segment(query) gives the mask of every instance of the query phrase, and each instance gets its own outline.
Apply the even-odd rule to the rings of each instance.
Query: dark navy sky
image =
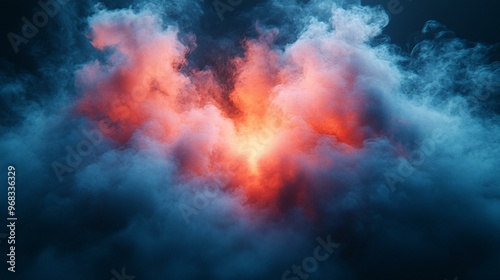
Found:
[[[427,20],[437,20],[455,32],[458,37],[475,42],[482,42],[492,44],[500,42],[500,2],[493,0],[445,0],[441,1],[429,0],[400,0],[404,11],[391,17],[391,21],[384,32],[390,36],[393,42],[405,48],[408,42],[412,40],[412,34],[419,32]],[[31,16],[38,6],[36,0],[23,0],[21,1],[11,1],[4,3],[0,13],[0,32],[2,39],[0,43],[1,59],[13,62],[16,67],[33,70],[34,57],[25,51],[15,56],[6,37],[7,32],[19,31],[21,23],[20,18],[24,16]],[[263,1],[250,1],[246,0],[236,12],[227,15],[230,21],[232,17],[238,17],[241,10],[247,9]],[[368,5],[381,5],[386,7],[391,0],[363,0],[362,3]],[[49,28],[44,28],[37,37],[36,40],[43,40],[43,33],[47,33]],[[235,28],[214,20],[214,24],[219,24],[226,28]],[[50,21],[49,26],[57,29],[57,23]],[[497,56],[495,60],[500,60]]]
[[[403,8],[402,12],[392,17],[392,20],[385,32],[390,35],[396,43],[401,44],[405,43],[409,35],[420,30],[427,20],[435,20],[440,22],[455,32],[457,36],[471,41],[489,43],[498,43],[500,40],[500,2],[492,0],[479,0],[475,1],[467,0],[443,1],[421,0],[400,0],[401,4]],[[389,0],[364,0],[363,3],[370,5],[380,4],[386,7]]]

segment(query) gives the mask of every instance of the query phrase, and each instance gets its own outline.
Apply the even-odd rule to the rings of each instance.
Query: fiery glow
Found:
[[[240,136],[236,144],[238,147],[238,151],[245,155],[247,158],[249,167],[253,173],[258,173],[258,162],[269,150],[272,143],[272,136],[264,136],[262,132],[250,132]]]
[[[259,40],[244,41],[245,53],[229,61],[234,70],[226,81],[218,82],[212,69],[191,69],[185,55],[191,50],[179,41],[177,31],[171,27],[164,31],[158,18],[145,12],[139,14],[129,13],[115,17],[110,21],[98,15],[91,20],[93,46],[100,50],[112,50],[107,62],[96,61],[88,64],[80,71],[78,83],[85,93],[77,106],[80,112],[101,123],[109,137],[120,143],[134,143],[146,149],[151,141],[164,144],[168,152],[165,156],[174,157],[178,165],[179,173],[185,180],[199,176],[217,176],[224,179],[229,186],[242,186],[250,203],[275,203],[278,208],[288,207],[279,203],[281,197],[308,208],[306,171],[313,168],[316,172],[326,170],[335,164],[330,152],[349,154],[362,145],[364,140],[377,133],[377,128],[372,126],[367,111],[376,99],[366,95],[360,88],[350,61],[355,52],[351,47],[333,40],[335,33],[312,40],[307,32],[293,44],[282,50],[272,46],[276,31],[263,31]],[[383,75],[374,71],[371,76]],[[103,120],[110,120],[103,125]]]

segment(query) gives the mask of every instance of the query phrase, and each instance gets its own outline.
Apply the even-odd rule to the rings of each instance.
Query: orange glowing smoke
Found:
[[[173,27],[163,31],[160,21],[150,13],[119,12],[106,17],[95,16],[90,22],[92,29],[91,43],[96,49],[109,52],[108,61],[93,61],[80,70],[77,83],[84,93],[77,108],[80,112],[97,121],[109,119],[114,129],[109,131],[107,136],[121,143],[129,143],[147,149],[151,142],[163,143],[167,152],[163,155],[176,162],[181,178],[187,179],[199,176],[223,178],[229,188],[242,188],[249,203],[257,205],[274,205],[278,208],[288,207],[281,202],[285,198],[292,204],[311,207],[307,192],[311,179],[308,170],[328,170],[336,164],[328,150],[348,154],[356,151],[371,132],[363,128],[364,119],[361,114],[366,106],[366,100],[356,88],[356,70],[349,66],[355,50],[326,36],[313,39],[305,35],[283,50],[273,47],[273,37],[277,31],[264,32],[259,40],[246,40],[244,56],[234,58],[231,62],[234,67],[233,79],[224,86],[218,83],[210,69],[190,70],[185,55],[191,50],[179,41],[177,32]]]

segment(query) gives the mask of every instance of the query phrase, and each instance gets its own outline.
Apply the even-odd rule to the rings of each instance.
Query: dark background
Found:
[[[459,37],[470,41],[491,44],[500,42],[500,1],[492,0],[444,0],[440,1],[430,0],[401,0],[402,12],[396,15],[391,15],[391,20],[385,31],[394,43],[400,46],[405,50],[411,49],[415,34],[419,32],[427,20],[436,20],[451,29]],[[39,34],[26,45],[22,45],[19,53],[15,54],[6,36],[10,32],[19,33],[22,23],[20,19],[24,16],[29,18],[39,9],[36,0],[22,0],[20,1],[4,1],[0,10],[0,32],[1,36],[0,45],[1,55],[0,59],[2,70],[12,67],[17,70],[37,71],[36,62],[38,57],[48,54],[51,50],[38,51],[34,53],[33,49],[41,46],[43,40],[47,39],[47,33],[58,28],[56,20],[49,20],[49,25],[40,30]],[[216,30],[233,29],[238,25],[231,24],[238,19],[240,14],[264,1],[246,0],[234,12],[225,14],[226,20],[222,22],[218,20],[217,16],[210,7],[211,1],[207,0],[203,5],[207,6],[207,16],[215,18],[210,22]],[[365,0],[361,3],[368,5],[381,5],[386,8],[389,0]],[[493,56],[493,60],[500,60],[498,49]],[[114,3],[106,3],[108,7],[112,7]],[[82,6],[88,5],[82,0]]]

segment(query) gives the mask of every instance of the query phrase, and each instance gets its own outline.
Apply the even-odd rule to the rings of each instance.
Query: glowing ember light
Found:
[[[238,145],[240,152],[244,153],[247,157],[250,170],[254,173],[258,173],[258,163],[260,159],[266,155],[272,148],[276,141],[276,135],[277,131],[268,127],[254,131],[242,132],[242,134],[238,136]]]
[[[301,177],[308,168],[326,169],[334,165],[331,152],[347,154],[363,145],[363,141],[378,133],[382,127],[370,119],[370,108],[381,99],[375,94],[367,94],[356,79],[356,71],[373,71],[366,75],[384,80],[383,71],[353,69],[349,60],[357,54],[350,46],[334,40],[336,34],[325,30],[326,36],[315,37],[307,34],[318,30],[308,31],[292,45],[281,51],[273,46],[274,31],[262,31],[260,39],[244,41],[245,55],[228,60],[234,66],[226,85],[221,83],[210,69],[185,69],[189,66],[185,56],[190,50],[179,41],[176,29],[163,29],[160,21],[150,14],[128,13],[109,22],[97,16],[91,21],[93,46],[101,50],[111,49],[112,53],[105,65],[98,61],[86,65],[80,72],[77,82],[84,88],[85,94],[79,102],[78,111],[97,121],[107,117],[115,128],[107,136],[121,143],[132,141],[145,148],[152,141],[165,145],[166,155],[173,157],[183,178],[191,178],[213,174],[223,177],[229,185],[242,186],[249,201],[257,203],[276,202],[279,196],[286,195],[287,183],[294,182],[294,198],[287,198],[304,206],[308,204],[304,192],[307,186]]]

